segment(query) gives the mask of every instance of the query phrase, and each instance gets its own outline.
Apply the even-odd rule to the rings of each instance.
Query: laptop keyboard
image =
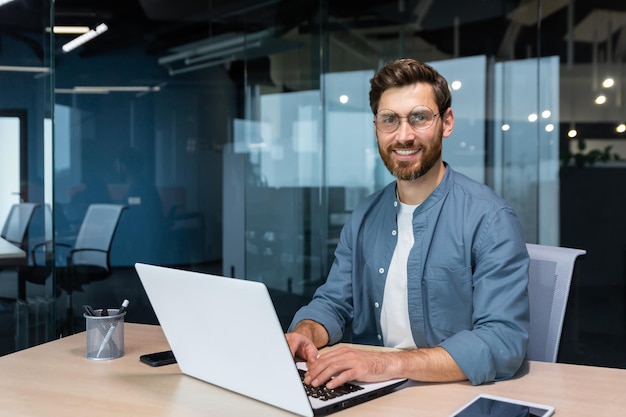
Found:
[[[325,401],[353,392],[364,389],[363,387],[349,383],[345,383],[342,385],[333,389],[329,389],[324,386],[316,387],[311,386],[304,383],[305,370],[298,369],[304,387],[308,396],[319,399],[320,400]]]

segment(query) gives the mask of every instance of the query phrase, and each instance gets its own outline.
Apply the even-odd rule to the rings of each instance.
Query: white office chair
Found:
[[[575,261],[578,256],[586,254],[585,250],[534,244],[526,244],[530,257],[529,276],[530,328],[527,359],[546,362],[556,362],[557,358],[565,313]]]
[[[24,250],[29,250],[26,246],[27,240],[27,232],[33,218],[34,213],[39,204],[33,203],[19,203],[12,206],[0,234],[1,237]]]

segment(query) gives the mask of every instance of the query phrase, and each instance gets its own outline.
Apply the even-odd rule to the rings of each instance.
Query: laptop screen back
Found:
[[[267,288],[261,283],[163,267],[136,263],[136,269],[158,319],[182,372],[188,375],[300,415],[309,416],[313,414]]]

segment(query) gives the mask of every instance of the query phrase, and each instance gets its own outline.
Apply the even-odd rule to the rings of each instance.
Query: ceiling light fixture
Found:
[[[610,77],[606,77],[602,82],[602,87],[605,88],[610,88],[614,86],[614,79]]]
[[[44,67],[22,66],[8,66],[0,65],[0,71],[17,72],[29,72],[44,73],[48,73],[52,70],[48,67]]]
[[[203,63],[196,65],[189,66],[183,67],[176,69],[168,68],[168,72],[170,76],[178,75],[183,73],[192,72],[197,70],[216,66],[228,63],[233,61],[233,56],[222,58]]]
[[[166,68],[171,76],[229,63],[241,59],[252,59],[277,53],[300,47],[299,43],[273,37],[275,32],[272,28],[252,33],[226,33],[176,47],[171,49],[171,54],[158,58],[158,63]]]
[[[90,30],[88,26],[55,26],[52,28],[52,32],[56,34],[82,34],[86,33]],[[45,29],[49,32],[50,32],[50,28]]]
[[[205,62],[213,59],[222,58],[229,56],[233,56],[233,61],[236,54],[242,52],[248,48],[257,48],[261,46],[261,40],[252,42],[245,45],[241,45],[219,51],[196,56],[187,58],[184,61],[186,65],[194,65],[200,62]]]
[[[203,56],[212,55],[216,53],[221,56],[233,54],[232,49],[243,50],[251,42],[266,38],[273,33],[268,30],[250,34],[234,34],[230,33],[216,36],[203,41],[196,42],[176,48],[175,53],[170,55],[159,58],[158,62],[162,65],[166,65],[178,61],[193,60]]]
[[[79,36],[68,42],[62,46],[62,52],[67,53],[73,50],[96,37],[100,35],[108,30],[108,26],[106,24],[102,23],[95,28]]]
[[[60,94],[107,94],[113,92],[123,92],[138,93],[159,92],[161,89],[161,85],[155,86],[76,86],[72,88],[59,88],[55,89],[55,93]]]
[[[5,5],[15,0],[0,0],[0,7]]]
[[[596,104],[600,105],[604,104],[607,100],[606,96],[601,94],[596,97],[594,101]]]

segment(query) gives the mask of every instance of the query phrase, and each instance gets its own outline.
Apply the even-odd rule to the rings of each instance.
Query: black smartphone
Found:
[[[156,367],[176,363],[175,357],[172,351],[168,349],[168,351],[159,352],[141,355],[140,357],[140,361],[151,366]]]

